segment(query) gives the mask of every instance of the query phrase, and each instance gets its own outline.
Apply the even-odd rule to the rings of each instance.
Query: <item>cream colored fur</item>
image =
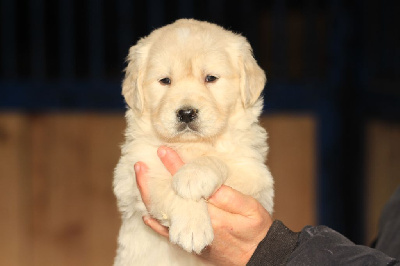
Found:
[[[122,155],[115,170],[114,189],[122,216],[122,225],[120,231],[115,265],[121,266],[136,265],[203,265],[197,254],[213,242],[213,232],[205,200],[223,184],[256,198],[271,213],[273,209],[273,178],[264,163],[268,149],[266,142],[267,134],[257,121],[262,109],[261,93],[266,81],[265,74],[253,58],[251,48],[245,38],[210,23],[184,19],[154,31],[130,49],[126,74],[123,84],[123,94],[129,107],[126,113],[127,127],[125,134],[126,140],[122,147]],[[147,212],[135,182],[134,163],[143,161],[148,167],[151,207],[150,214],[169,227],[170,242],[143,224],[142,217]],[[177,151],[186,164],[172,177],[157,157],[157,148],[164,144]],[[198,116],[192,129],[181,130],[176,111],[186,105],[198,109]],[[219,78],[213,82],[205,82],[207,74]],[[167,77],[171,79],[171,84],[163,84],[160,80]]]

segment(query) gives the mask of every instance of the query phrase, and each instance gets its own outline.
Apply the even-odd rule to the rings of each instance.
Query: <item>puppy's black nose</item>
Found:
[[[190,108],[190,107],[188,108],[183,108],[178,110],[177,113],[177,117],[180,122],[189,123],[196,119],[197,117],[198,109]]]

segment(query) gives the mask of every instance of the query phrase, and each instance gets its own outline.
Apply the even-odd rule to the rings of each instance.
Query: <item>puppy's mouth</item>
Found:
[[[191,123],[180,122],[177,128],[177,132],[181,133],[192,132],[197,132],[199,131],[199,127],[197,123],[189,122]]]

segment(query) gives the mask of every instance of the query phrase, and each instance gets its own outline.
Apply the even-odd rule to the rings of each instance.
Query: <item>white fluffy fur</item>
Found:
[[[205,201],[222,183],[254,197],[271,213],[273,208],[273,178],[264,163],[267,153],[266,132],[257,122],[262,109],[262,100],[260,96],[266,80],[265,75],[252,56],[251,48],[245,38],[210,23],[184,19],[154,31],[130,49],[126,74],[123,84],[123,94],[129,107],[126,113],[127,126],[126,141],[122,146],[122,155],[115,170],[114,189],[122,216],[122,225],[120,231],[115,265],[186,265],[201,265],[205,264],[195,255],[212,243],[213,233]],[[150,214],[169,227],[170,241],[158,235],[142,223],[142,216],[147,213],[136,184],[133,166],[138,161],[144,162],[148,167],[151,207]],[[186,164],[172,178],[157,156],[157,148],[164,144],[177,151]],[[183,106],[191,106],[199,110],[193,129],[179,130],[181,125],[176,116],[176,111]],[[219,78],[214,82],[204,82],[207,74]],[[171,85],[166,85],[158,82],[165,77],[171,78]]]

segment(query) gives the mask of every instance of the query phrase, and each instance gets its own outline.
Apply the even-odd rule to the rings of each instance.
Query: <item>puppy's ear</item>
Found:
[[[128,64],[125,70],[125,77],[122,86],[122,95],[124,96],[125,100],[129,107],[141,113],[144,107],[143,82],[144,75],[145,69],[145,65],[147,54],[147,46],[144,38],[134,46],[129,49],[129,53],[127,59]]]
[[[266,80],[266,76],[264,72],[257,63],[253,56],[252,50],[250,45],[246,40],[241,47],[240,65],[240,89],[242,101],[245,108],[252,106],[256,102],[265,86]]]

